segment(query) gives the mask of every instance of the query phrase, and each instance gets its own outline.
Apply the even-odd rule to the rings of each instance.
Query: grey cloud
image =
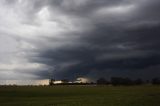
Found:
[[[13,62],[9,60],[19,61],[13,64],[22,64],[24,65],[29,63],[28,67],[32,68],[21,72],[12,69],[10,72],[17,72],[19,76],[23,73],[27,75],[33,75],[37,78],[48,78],[49,71],[54,71],[54,76],[57,78],[68,78],[73,79],[78,76],[90,77],[91,79],[95,79],[99,77],[123,76],[127,76],[135,78],[141,77],[147,79],[155,77],[158,73],[160,61],[159,48],[160,33],[159,28],[160,16],[158,11],[160,3],[158,0],[148,1],[150,0],[115,0],[111,1],[107,0],[57,0],[38,0],[28,1],[24,0],[20,3],[16,0],[12,2],[8,1],[5,2],[8,7],[3,8],[11,8],[15,11],[19,11],[13,15],[14,20],[10,20],[10,15],[6,15],[7,19],[4,21],[9,22],[8,26],[0,26],[0,34],[4,34],[8,36],[11,36],[14,42],[13,46],[10,51],[14,51],[17,47],[17,52],[8,54],[16,57],[14,58],[7,58],[8,64]],[[40,65],[36,70],[30,66],[35,63]],[[7,37],[0,37],[8,42]],[[19,19],[23,21],[16,20],[16,15],[18,15]],[[4,57],[4,54],[0,53],[0,57]],[[0,21],[2,24],[7,25],[2,21]],[[0,45],[6,44],[4,42]],[[17,24],[14,28],[14,24]],[[3,45],[1,48],[5,48]],[[154,72],[151,70],[157,70]],[[4,69],[5,65],[3,65]]]

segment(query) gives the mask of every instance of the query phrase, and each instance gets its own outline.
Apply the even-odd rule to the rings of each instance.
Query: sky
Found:
[[[160,77],[160,11],[160,0],[1,0],[0,3],[0,80],[23,80],[46,79],[52,77],[56,79],[75,79],[78,77],[85,77],[93,80],[102,77],[109,78],[114,76],[123,77],[150,79],[156,77]]]

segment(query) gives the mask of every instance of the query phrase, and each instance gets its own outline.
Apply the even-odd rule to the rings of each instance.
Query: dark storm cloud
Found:
[[[134,78],[134,77],[142,77],[142,78],[145,78],[146,76],[148,76],[148,73],[150,73],[150,75],[152,75],[153,71],[150,70],[150,72],[146,73],[146,68],[153,67],[155,66],[155,67],[160,64],[160,61],[159,47],[158,47],[159,43],[155,41],[158,41],[158,37],[155,36],[155,38],[150,38],[151,35],[150,34],[153,34],[153,32],[152,31],[153,29],[155,30],[155,28],[144,31],[128,32],[126,31],[126,33],[121,33],[120,32],[118,34],[122,36],[119,38],[119,37],[116,37],[116,34],[114,33],[114,31],[111,31],[112,33],[110,33],[112,36],[109,37],[104,35],[104,31],[98,29],[98,30],[96,31],[97,33],[93,33],[92,38],[87,38],[85,37],[83,39],[80,39],[81,42],[87,42],[86,45],[76,46],[75,47],[68,47],[68,46],[57,49],[55,51],[45,51],[44,54],[42,53],[40,57],[43,57],[43,58],[53,59],[53,61],[48,62],[51,66],[52,64],[57,65],[57,70],[59,70],[59,72],[56,72],[56,73],[59,73],[58,75],[63,78],[63,77],[67,77],[67,76],[72,78],[76,76],[87,76],[93,77],[88,74],[92,73],[92,71],[95,72],[94,70],[98,70],[98,71],[96,71],[97,74],[97,78],[99,74],[99,78],[100,76],[104,76],[104,74],[101,74],[101,73],[105,73],[105,69],[107,73],[107,70],[113,70],[109,73],[110,74],[110,77],[116,75],[117,76],[119,75],[119,76],[125,75],[125,76],[128,76],[129,75],[131,77],[131,75],[129,75],[130,74],[134,75],[134,76],[132,76]],[[75,62],[75,64],[68,64],[69,65],[63,68],[60,68],[63,67],[63,64],[65,64],[65,63],[72,63],[72,62]],[[141,76],[136,76],[137,71],[136,70],[139,70],[141,74],[142,73]],[[152,33],[149,33],[150,31],[149,30],[151,30]],[[138,33],[144,33],[142,35]],[[131,36],[135,36],[132,38]],[[126,35],[129,34],[129,36]],[[155,73],[153,75],[156,75]],[[107,77],[108,75],[106,74]],[[124,36],[123,34],[125,34]],[[146,38],[144,36],[146,36]],[[141,72],[142,70],[143,72]],[[118,31],[116,32],[117,33]],[[151,36],[154,37],[154,36]]]
[[[47,78],[49,71],[53,71],[54,77],[59,79],[64,78],[68,78],[73,79],[79,76],[94,79],[100,77],[125,76],[135,78],[139,77],[148,79],[155,77],[159,77],[160,55],[160,49],[159,44],[160,36],[160,15],[158,11],[160,8],[160,1],[156,0],[111,0],[45,0],[37,0],[21,2],[17,0],[11,2],[9,0],[5,2],[7,6],[19,11],[18,15],[24,19],[20,19],[20,26],[17,24],[20,31],[16,29],[12,31],[0,27],[0,31],[9,35],[12,34],[13,38],[19,43],[24,45],[17,52],[21,51],[21,62],[22,60],[29,66],[23,71],[16,71],[19,73],[24,73],[39,77],[37,78]],[[24,30],[25,27],[29,30]],[[27,64],[25,59],[27,59]],[[18,31],[18,33],[14,32]]]
[[[160,60],[159,49],[159,39],[160,41],[159,34],[160,34],[159,27],[159,14],[158,12],[160,3],[156,0],[150,1],[129,1],[125,0],[121,1],[115,1],[87,1],[83,8],[81,6],[76,8],[72,7],[70,3],[68,7],[60,7],[63,12],[67,12],[73,15],[81,15],[78,17],[85,17],[87,12],[90,16],[90,12],[94,13],[98,9],[104,7],[109,8],[113,6],[126,5],[134,5],[135,10],[130,11],[134,13],[125,13],[123,17],[121,14],[127,10],[114,10],[122,13],[117,13],[115,19],[108,19],[108,16],[103,16],[107,18],[101,21],[97,20],[94,20],[94,17],[89,17],[92,21],[95,26],[93,30],[86,32],[81,33],[82,37],[78,40],[83,44],[75,46],[77,43],[74,44],[74,47],[70,47],[66,45],[62,47],[55,50],[51,50],[45,51],[39,55],[42,58],[54,59],[49,64],[57,65],[59,72],[55,72],[63,78],[68,76],[72,78],[76,75],[83,76],[88,76],[93,77],[89,75],[93,70],[99,70],[95,72],[100,76],[104,75],[99,73],[106,73],[103,71],[113,70],[109,73],[112,75],[117,75],[122,76],[120,75],[131,76],[129,74],[133,74],[136,77],[141,77],[145,78],[149,73],[153,78],[156,74],[152,70],[149,72],[145,71],[150,67],[157,67],[160,63],[159,58]],[[137,75],[133,73],[137,73],[136,69],[140,71],[141,75]],[[62,68],[64,63],[68,63],[68,66]],[[125,18],[127,19],[122,21],[117,18]],[[101,19],[101,16],[98,15],[98,19]],[[106,21],[113,21],[111,24]],[[63,4],[59,2],[58,4],[60,5]],[[112,14],[114,18],[114,14]]]

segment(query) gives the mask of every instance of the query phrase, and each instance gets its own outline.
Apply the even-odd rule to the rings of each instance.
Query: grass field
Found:
[[[121,87],[103,86],[55,86],[51,87],[45,86],[47,87],[0,87],[0,106],[160,106],[160,86],[131,86],[127,87],[119,86]]]

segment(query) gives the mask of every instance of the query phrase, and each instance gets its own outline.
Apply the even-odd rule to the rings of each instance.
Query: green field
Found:
[[[50,87],[46,86],[47,87],[0,87],[0,106],[160,106],[160,86],[131,86],[127,87],[121,86],[117,87],[107,86],[54,86]]]

